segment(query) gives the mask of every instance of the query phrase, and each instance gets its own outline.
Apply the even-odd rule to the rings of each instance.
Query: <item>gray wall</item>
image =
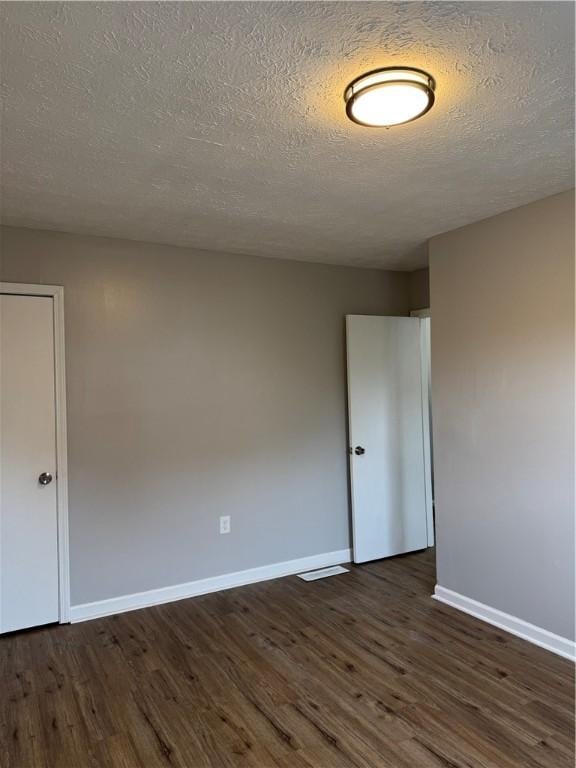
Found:
[[[72,603],[76,604],[174,584],[275,562],[346,548],[350,545],[347,476],[344,337],[345,313],[406,314],[409,308],[408,275],[211,253],[125,241],[7,228],[3,230],[2,280],[59,284],[65,287]],[[232,514],[232,534],[218,535],[218,516]]]
[[[421,268],[410,273],[409,284],[410,310],[426,309],[430,307],[429,268]]]
[[[574,194],[564,193],[434,238],[430,244],[432,324],[432,371],[437,530],[438,584],[568,638],[574,635]]]

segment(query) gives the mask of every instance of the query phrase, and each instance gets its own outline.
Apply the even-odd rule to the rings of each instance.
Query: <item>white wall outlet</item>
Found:
[[[219,530],[220,534],[226,534],[230,533],[231,529],[231,516],[220,516],[219,523],[220,523]]]

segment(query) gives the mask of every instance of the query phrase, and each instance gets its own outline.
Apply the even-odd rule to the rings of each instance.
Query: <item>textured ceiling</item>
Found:
[[[4,100],[2,169],[4,222],[8,224],[193,246],[205,249],[325,262],[409,269],[425,264],[424,243],[429,236],[569,188],[573,180],[573,4],[560,2],[412,3],[316,2],[64,3],[2,2],[3,34],[1,59]],[[349,81],[364,70],[393,64],[423,67],[437,80],[437,100],[433,110],[420,120],[391,130],[362,128],[345,119],[341,92]]]

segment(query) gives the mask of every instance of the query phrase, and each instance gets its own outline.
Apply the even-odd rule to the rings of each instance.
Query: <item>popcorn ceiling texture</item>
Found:
[[[2,80],[4,99],[2,170],[4,222],[12,225],[187,245],[203,249],[332,263],[411,269],[426,263],[425,241],[431,236],[571,187],[573,178],[573,4],[552,2],[420,3],[359,2],[35,3],[2,3]],[[390,130],[362,128],[345,119],[342,92],[351,79],[369,68],[401,64],[425,68],[437,79],[437,105],[419,121]]]

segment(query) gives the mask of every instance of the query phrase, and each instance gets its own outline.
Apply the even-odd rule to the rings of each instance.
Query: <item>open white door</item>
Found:
[[[420,319],[416,318],[349,315],[347,319],[348,389],[350,452],[350,463],[352,487],[353,537],[354,562],[364,562],[425,548],[427,544],[427,506],[431,501],[424,445],[424,407],[422,387]]]
[[[0,633],[58,621],[60,617],[58,539],[54,330],[52,297],[0,294],[0,594]]]

